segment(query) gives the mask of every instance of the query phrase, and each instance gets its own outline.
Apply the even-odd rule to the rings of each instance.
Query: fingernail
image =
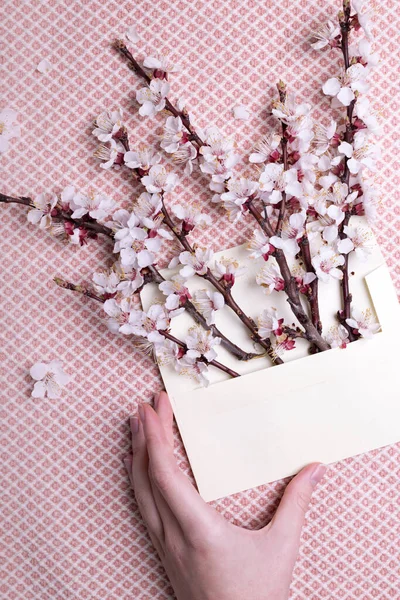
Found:
[[[315,468],[311,474],[310,478],[312,486],[315,487],[322,479],[326,472],[327,468],[327,466],[322,464],[318,464]]]
[[[139,405],[138,409],[141,422],[144,423],[145,419],[145,410],[142,404],[139,404]]]
[[[133,434],[137,434],[139,430],[139,420],[137,417],[133,416],[134,417],[130,417],[130,425],[131,433]]]
[[[160,396],[160,393],[156,393],[154,396],[153,400],[154,408],[156,409],[158,408],[158,404]]]

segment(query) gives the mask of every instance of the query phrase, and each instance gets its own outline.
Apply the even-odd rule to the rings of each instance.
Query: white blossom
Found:
[[[364,311],[361,311],[355,307],[353,307],[351,313],[351,318],[346,320],[347,325],[358,332],[363,338],[370,339],[381,329],[380,325],[376,321],[370,308]]]
[[[258,332],[262,340],[270,337],[272,333],[280,328],[281,323],[277,315],[277,310],[274,308],[264,310],[258,318]]]
[[[162,204],[161,196],[158,194],[151,194],[147,192],[143,192],[138,198],[134,207],[134,215],[138,218],[141,225],[149,229],[153,229],[156,228],[162,218],[161,214]]]
[[[38,195],[33,199],[34,207],[28,212],[27,217],[28,221],[33,224],[39,224],[40,228],[47,229],[51,227],[52,223],[52,219],[51,214],[53,210],[57,204],[58,200],[55,194],[50,194],[42,193]]]
[[[185,163],[184,174],[187,176],[191,175],[193,171],[193,163],[197,157],[197,151],[195,147],[192,143],[188,141],[187,143],[181,144],[177,150],[173,155],[173,160],[177,163]]]
[[[231,178],[227,183],[227,192],[221,194],[220,199],[225,209],[228,213],[228,217],[231,222],[236,222],[243,213],[245,203],[249,200],[249,198],[255,194],[258,188],[258,183],[259,182],[244,178],[237,180]]]
[[[338,241],[337,247],[339,252],[346,254],[352,251],[355,251],[355,253],[360,260],[364,262],[367,260],[373,249],[371,242],[372,240],[372,235],[370,231],[360,227],[344,226],[343,230],[347,237]]]
[[[53,66],[51,62],[50,61],[46,59],[42,59],[37,66],[37,71],[43,74],[47,74],[48,73],[52,70]]]
[[[336,97],[342,105],[349,106],[356,97],[354,92],[366,92],[370,88],[366,81],[367,69],[360,63],[356,63],[348,68],[340,79],[338,78],[331,78],[324,84],[323,89],[324,94],[332,97]]]
[[[141,236],[131,242],[131,246],[125,247],[121,249],[120,254],[121,265],[125,268],[138,268],[142,269],[151,265],[156,261],[156,253],[160,250],[161,244],[160,238],[154,238]],[[147,236],[146,232],[143,233]]]
[[[143,171],[147,171],[154,165],[158,164],[161,159],[160,153],[154,153],[153,149],[143,144],[140,144],[137,150],[132,150],[125,152],[124,156],[124,160],[125,164],[128,168],[135,169],[139,169]]]
[[[8,152],[9,146],[9,140],[20,137],[20,126],[16,122],[17,116],[18,116],[17,112],[9,108],[6,108],[0,111],[0,153]]]
[[[186,251],[182,252],[179,256],[180,263],[185,266],[180,271],[181,276],[185,278],[191,277],[195,274],[202,275],[206,274],[213,256],[213,252],[211,249],[207,248],[196,247],[195,252],[193,253]]]
[[[378,151],[377,146],[370,143],[368,139],[368,136],[365,131],[361,130],[354,135],[353,145],[346,142],[342,142],[338,149],[340,153],[345,155],[349,159],[347,163],[350,173],[354,175],[358,174],[363,167],[366,167],[370,170],[375,170],[375,161]]]
[[[146,338],[151,342],[156,344],[163,343],[164,337],[158,332],[168,329],[170,323],[170,319],[164,306],[157,304],[153,304],[146,312],[139,310],[133,310],[130,312],[128,325],[123,333],[130,331],[130,333]]]
[[[140,38],[138,34],[135,26],[130,26],[132,27],[129,27],[125,34],[126,37],[131,43],[136,44],[139,40]]]
[[[354,113],[357,117],[364,125],[369,133],[379,137],[383,133],[383,128],[379,113],[371,107],[369,100],[365,97],[360,97],[362,98],[358,98],[354,108]]]
[[[119,333],[130,334],[131,330],[129,326],[129,319],[132,308],[132,304],[131,299],[124,298],[118,303],[116,299],[112,298],[105,301],[103,305],[103,309],[110,318],[107,321],[107,326],[112,333]]]
[[[210,361],[214,360],[217,356],[215,349],[221,342],[220,338],[213,337],[212,333],[200,327],[195,326],[195,327],[190,328],[184,340],[188,349],[187,351],[187,355],[190,359],[194,359],[203,357]]]
[[[123,161],[124,153],[124,149],[122,145],[118,143],[113,139],[111,139],[108,144],[101,143],[94,152],[94,156],[103,162],[99,166],[104,169],[108,169],[114,166],[119,168]]]
[[[301,239],[305,232],[306,213],[304,212],[295,213],[290,216],[288,220],[285,220],[282,228],[281,237],[277,236],[272,236],[270,239],[270,243],[276,248],[281,249],[289,254],[296,255],[300,250],[297,240]]]
[[[199,207],[195,204],[183,206],[179,204],[171,206],[172,213],[182,222],[182,231],[185,233],[189,233],[196,226],[202,227],[211,225],[212,221],[210,215],[203,213],[199,212]]]
[[[333,204],[327,206],[326,202],[320,202],[315,205],[315,207],[317,214],[318,220],[310,223],[310,232],[322,232],[324,240],[329,243],[333,242],[338,237],[339,225],[343,222],[345,215],[341,207]]]
[[[203,289],[205,290],[196,290],[193,295],[193,302],[199,312],[203,315],[206,320],[207,325],[211,325],[215,323],[215,316],[217,311],[223,308],[225,303],[223,295],[219,292],[215,292]]]
[[[203,161],[200,167],[203,172],[212,175],[212,179],[218,183],[222,183],[232,176],[232,168],[236,165],[240,158],[235,152],[235,142],[233,138],[224,137],[217,127],[212,126],[205,129],[205,141],[207,145],[201,147],[199,151],[203,158]]]
[[[277,265],[276,261],[270,259],[267,263],[256,276],[256,283],[262,287],[267,294],[269,294],[273,291],[282,291],[285,287],[285,283],[282,277],[279,269]]]
[[[160,165],[155,165],[150,168],[148,175],[141,178],[141,182],[146,188],[147,192],[152,193],[170,192],[176,186],[178,182],[178,178],[176,174],[168,172],[164,166]]]
[[[331,328],[328,333],[325,337],[325,339],[331,347],[331,348],[335,348],[339,347],[343,349],[350,343],[348,330],[342,325],[340,324]]]
[[[156,349],[156,353],[157,363],[162,366],[166,366],[170,365],[174,366],[175,370],[179,371],[179,360],[182,356],[183,350],[174,342],[170,340],[164,340],[163,344],[157,344]]]
[[[177,361],[175,368],[177,372],[186,376],[190,377],[205,387],[209,385],[208,371],[208,367],[205,362],[200,361],[190,358],[186,353],[181,359]]]
[[[112,111],[107,110],[98,115],[94,122],[95,127],[91,133],[101,142],[105,143],[111,141],[124,127],[123,120],[123,113],[121,108],[116,109],[118,110]]]
[[[352,7],[356,14],[358,22],[360,26],[363,30],[367,38],[371,40],[373,36],[371,27],[370,16],[373,11],[373,7],[368,7],[369,0],[351,0]]]
[[[73,211],[72,216],[73,219],[78,219],[87,214],[94,219],[98,221],[102,221],[108,217],[116,207],[115,201],[108,197],[102,194],[92,192],[88,195],[85,195],[78,191],[69,202],[70,207]]]
[[[159,284],[159,288],[167,297],[165,305],[168,310],[173,310],[175,311],[186,304],[187,300],[191,298],[191,294],[185,284],[185,279],[181,275],[177,274],[177,275],[172,276],[170,280],[165,280]]]
[[[54,399],[59,398],[63,387],[70,381],[71,377],[63,371],[63,363],[59,360],[53,360],[49,363],[39,362],[33,365],[30,370],[30,375],[36,382],[32,391],[31,396],[34,398],[46,398],[46,394],[49,399]]]
[[[120,280],[117,286],[117,291],[121,293],[123,297],[127,298],[132,296],[144,283],[144,279],[140,272],[140,268],[126,267],[121,266],[123,265],[118,265],[117,269]]]
[[[234,116],[235,119],[240,120],[246,121],[250,119],[250,113],[248,109],[243,105],[238,105],[232,108]]]
[[[263,137],[254,147],[255,152],[251,153],[249,157],[249,162],[254,163],[263,163],[269,160],[275,161],[279,159],[280,153],[278,149],[281,143],[281,136],[278,134],[271,134]]]
[[[150,69],[154,72],[156,77],[158,77],[166,73],[172,73],[180,71],[180,67],[172,62],[167,54],[160,54],[157,56],[149,56],[144,59],[143,66],[148,69]]]
[[[302,184],[298,182],[298,173],[296,169],[292,168],[286,171],[285,172],[283,164],[269,163],[265,167],[260,176],[259,183],[260,195],[262,199],[267,201],[272,204],[278,204],[282,199],[282,192],[286,192],[286,193],[299,198],[303,192]]]
[[[178,150],[180,143],[188,141],[188,135],[183,125],[182,121],[180,117],[169,116],[166,120],[162,137],[161,146],[167,153],[174,153]]]
[[[362,64],[367,67],[368,71],[373,70],[379,63],[379,57],[378,53],[373,52],[371,43],[365,38],[359,41],[358,47],[352,46],[349,48],[349,52],[350,56],[355,57],[361,59]]]
[[[136,93],[136,99],[138,103],[142,105],[138,112],[142,116],[148,116],[153,117],[159,112],[165,108],[165,99],[169,93],[170,89],[170,84],[165,79],[153,78],[148,87],[139,89]]]
[[[253,233],[250,239],[247,244],[247,248],[251,253],[249,258],[257,259],[261,257],[268,261],[268,257],[275,249],[270,243],[269,238],[259,229],[253,231]]]
[[[231,287],[234,285],[236,278],[242,276],[246,271],[246,266],[240,266],[238,262],[231,258],[221,257],[220,259],[216,260],[213,269],[212,269],[218,278],[223,280],[226,286]]]
[[[120,282],[120,276],[118,272],[113,268],[112,269],[104,271],[97,272],[93,274],[92,279],[94,284],[94,288],[97,293],[103,295],[109,294],[112,295],[117,292],[118,285]]]
[[[312,259],[312,264],[315,270],[317,277],[322,281],[326,283],[329,282],[332,278],[340,280],[343,278],[343,272],[338,267],[343,265],[345,261],[343,255],[336,253],[330,246],[323,246],[318,253]]]
[[[333,47],[337,45],[335,42],[335,38],[340,35],[340,27],[335,23],[329,21],[321,25],[312,35],[310,44],[314,49],[319,50],[324,48],[328,46]]]
[[[314,126],[314,130],[313,147],[317,155],[320,156],[328,151],[332,147],[336,147],[339,143],[339,135],[335,132],[337,132],[337,125],[336,121],[332,119],[329,125],[326,127],[319,123]],[[330,162],[328,168],[330,168]]]

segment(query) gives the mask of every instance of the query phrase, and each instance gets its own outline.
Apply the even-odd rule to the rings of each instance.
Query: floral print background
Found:
[[[162,384],[156,368],[128,343],[109,334],[96,305],[56,287],[51,280],[56,274],[78,282],[89,278],[92,271],[107,263],[111,246],[104,240],[80,248],[62,245],[27,223],[23,207],[1,206],[1,281],[0,374],[2,391],[1,475],[2,479],[0,597],[9,600],[91,599],[126,600],[171,599],[173,595],[139,515],[121,460],[129,447],[127,417]],[[83,190],[94,189],[110,194],[121,206],[129,205],[133,192],[127,174],[102,171],[92,156],[95,145],[90,133],[92,119],[105,107],[123,106],[132,140],[155,142],[162,118],[147,121],[138,116],[133,98],[138,82],[109,45],[112,40],[136,24],[141,40],[136,46],[139,57],[154,50],[169,51],[183,69],[172,77],[174,97],[184,98],[197,125],[218,124],[227,135],[235,132],[239,148],[247,155],[255,141],[271,127],[268,112],[278,78],[286,80],[302,99],[314,103],[317,113],[329,108],[319,89],[324,81],[338,72],[335,51],[312,51],[307,42],[310,31],[337,12],[339,0],[198,0],[146,1],[4,0],[0,26],[0,108],[11,107],[18,112],[22,138],[11,140],[11,149],[0,157],[1,191],[16,195],[32,195],[46,190],[58,192],[71,182]],[[292,599],[353,598],[398,598],[399,580],[398,541],[400,533],[400,444],[332,465],[313,499],[292,584]],[[400,290],[400,228],[398,150],[399,128],[398,103],[400,7],[397,0],[381,0],[375,19],[376,46],[383,62],[374,76],[370,97],[386,118],[377,180],[383,201],[376,231],[396,286]],[[215,502],[215,508],[231,521],[253,528],[268,522],[287,483],[282,480]],[[30,366],[39,360],[49,361],[61,357],[73,379],[59,402],[31,398]],[[229,225],[221,212],[208,208],[216,227],[202,233],[202,241],[219,249],[243,242],[251,227],[247,224]],[[197,200],[205,207],[211,195],[201,175],[189,180],[182,172],[176,198],[182,203]],[[234,120],[232,107],[243,103],[252,113],[249,121]],[[176,452],[181,468],[190,472],[177,431]],[[41,73],[36,68],[44,58],[52,63],[52,71]],[[239,167],[246,173],[246,161]]]

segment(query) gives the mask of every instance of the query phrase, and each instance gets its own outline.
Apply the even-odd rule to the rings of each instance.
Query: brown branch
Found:
[[[96,234],[103,234],[113,239],[113,232],[109,227],[102,225],[93,220],[87,220],[84,218],[78,219],[74,219],[64,211],[56,207],[57,213],[51,218],[54,220],[60,222],[60,221],[73,223],[78,228],[82,227]],[[29,208],[35,208],[33,201],[30,197],[13,197],[0,193],[0,203],[4,203],[9,204],[14,203],[23,205]]]
[[[276,249],[273,254],[278,264],[283,279],[285,283],[285,291],[288,296],[288,301],[294,314],[305,331],[306,337],[309,341],[323,351],[330,349],[329,345],[323,338],[306,313],[301,303],[299,292],[295,279],[292,275],[284,253],[281,249]],[[273,237],[274,233],[270,225],[265,222],[258,210],[254,207],[252,203],[249,203],[249,211],[256,220],[268,237]]]
[[[288,156],[287,147],[288,141],[286,135],[287,125],[281,121],[282,129],[282,137],[281,139],[282,157],[284,167],[284,171],[288,171]],[[276,235],[281,236],[281,230],[286,209],[286,193],[284,190],[282,193],[282,199],[280,204],[279,213],[275,234]],[[279,82],[277,87],[279,92],[280,102],[284,104],[286,99],[286,88],[283,82]]]
[[[191,123],[188,113],[184,110],[180,111],[172,104],[168,98],[165,98],[165,109],[175,117],[180,117],[184,126],[191,135],[190,141],[195,143],[200,147],[206,145],[196,132]],[[129,67],[138,75],[145,80],[147,84],[151,83],[152,79],[139,64],[135,59],[122,40],[116,40],[113,45],[116,50],[127,59]]]
[[[209,361],[203,356],[198,360],[205,363],[205,364],[213,366],[226,373],[234,378],[240,376],[240,374],[231,369],[225,365],[215,360]],[[188,349],[186,344],[177,338],[166,331],[161,330],[159,333],[169,340],[175,343],[186,351]]]
[[[308,297],[310,305],[312,322],[320,334],[322,333],[322,326],[319,309],[318,286],[318,277],[310,284],[311,293]],[[311,272],[315,274],[315,270],[312,264],[309,240],[306,232],[300,242],[302,256],[305,266],[307,272]]]
[[[183,305],[186,311],[190,314],[194,321],[213,334],[213,336],[221,339],[221,345],[223,346],[239,360],[246,361],[263,356],[263,354],[251,353],[247,353],[229,339],[213,324],[209,325],[203,315],[197,310],[195,306],[190,300],[186,300],[185,304]],[[153,281],[158,284],[163,282],[165,280],[161,274],[153,264],[152,266],[148,267],[153,275]]]
[[[273,353],[270,340],[263,340],[259,335],[256,323],[248,317],[232,297],[231,290],[222,285],[212,273],[209,268],[204,275],[197,275],[210,282],[216,290],[220,292],[223,296],[226,304],[238,317],[250,332],[251,338],[265,349],[273,364],[282,364],[283,361]],[[185,250],[191,254],[195,254],[195,251],[189,242],[185,234],[177,230],[171,218],[165,205],[163,195],[162,197],[162,210],[164,217],[164,221],[168,227],[172,232]]]
[[[326,350],[330,348],[329,344],[323,339],[303,309],[295,281],[291,274],[284,254],[281,250],[277,250],[275,254],[283,278],[285,282],[285,290],[288,295],[288,300],[293,312],[306,331],[307,339],[314,344],[322,351]],[[269,237],[272,237],[275,233],[267,220],[265,220],[253,205],[254,197],[250,197],[247,203],[249,211]],[[201,146],[207,145],[198,137],[191,125],[188,116],[174,108],[170,103],[165,103],[174,116],[180,116],[185,126],[192,135],[194,141]],[[142,73],[143,69],[139,68],[137,63],[123,42],[119,41],[113,45],[121,54],[127,58],[132,69],[138,74],[143,77]],[[166,224],[188,252],[194,252],[185,237],[178,232],[164,207],[163,213]],[[148,83],[151,79],[146,75],[145,79]],[[274,362],[276,365],[276,356]]]
[[[342,312],[339,311],[338,316],[343,325],[345,326],[348,332],[350,341],[354,341],[358,338],[354,334],[352,329],[347,324],[345,320],[351,318],[351,309],[352,295],[350,292],[348,268],[349,254],[345,254],[345,264],[341,268],[343,275],[341,282],[341,286],[343,307]],[[350,67],[349,50],[349,33],[351,29],[351,8],[350,3],[345,0],[343,2],[343,18],[340,18],[341,38],[341,47],[344,61],[345,71]],[[346,127],[344,137],[344,141],[351,144],[354,138],[353,125],[353,114],[355,105],[357,99],[354,99],[346,110]],[[342,182],[347,184],[349,192],[350,190],[350,173],[348,165],[349,160],[346,155],[344,158],[344,171],[341,178]],[[344,239],[347,237],[344,231],[344,226],[348,226],[351,215],[348,211],[341,225],[339,233],[340,239]]]

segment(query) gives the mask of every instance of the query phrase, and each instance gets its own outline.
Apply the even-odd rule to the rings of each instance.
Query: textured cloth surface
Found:
[[[156,366],[133,350],[128,340],[109,335],[96,305],[55,287],[51,277],[58,275],[77,282],[89,279],[91,273],[109,262],[111,245],[102,239],[81,249],[63,245],[27,223],[24,207],[1,206],[1,284],[0,373],[2,393],[1,474],[2,479],[0,597],[5,600],[130,599],[168,599],[174,597],[138,512],[121,460],[129,447],[127,417],[161,385]],[[218,124],[226,134],[234,133],[243,154],[272,126],[267,113],[279,77],[287,81],[301,98],[314,103],[319,111],[329,108],[320,91],[323,80],[338,73],[335,51],[316,53],[307,45],[308,32],[337,12],[337,0],[199,0],[145,1],[3,0],[0,28],[0,105],[19,110],[22,136],[0,160],[1,191],[16,195],[32,195],[48,189],[57,192],[71,182],[84,191],[91,188],[111,194],[121,205],[128,206],[134,191],[127,173],[103,172],[92,155],[95,145],[90,132],[91,120],[105,107],[123,106],[133,146],[138,139],[155,143],[162,119],[142,120],[132,99],[139,82],[110,47],[110,41],[135,23],[141,36],[137,54],[170,50],[183,70],[172,77],[173,98],[184,97],[195,124]],[[334,464],[312,499],[292,586],[291,599],[384,599],[399,598],[400,444]],[[396,285],[400,290],[400,231],[398,158],[394,149],[399,135],[398,103],[400,10],[398,0],[381,0],[375,22],[376,42],[383,63],[374,77],[370,96],[386,117],[385,132],[381,140],[383,154],[376,177],[384,198],[377,233]],[[286,484],[283,480],[214,503],[218,511],[231,521],[254,529],[269,521]],[[35,361],[61,357],[73,379],[60,401],[32,400],[29,368]],[[243,242],[252,224],[228,225],[223,214],[209,207],[216,227],[202,233],[202,241],[219,249]],[[205,179],[198,175],[191,180],[183,178],[175,196],[182,201],[198,200],[205,206],[210,198]],[[244,103],[253,112],[250,122],[234,121],[231,107]],[[189,471],[181,442],[176,434],[176,452],[182,469]],[[35,67],[45,57],[55,66],[49,74],[40,74]]]

